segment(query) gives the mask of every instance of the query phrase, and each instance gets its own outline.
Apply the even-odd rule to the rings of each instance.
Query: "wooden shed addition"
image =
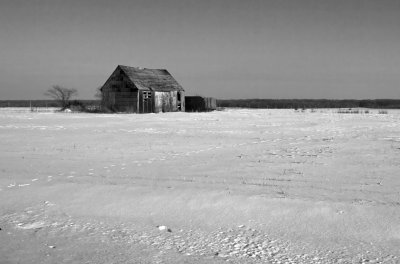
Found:
[[[217,109],[217,104],[216,99],[211,97],[191,96],[186,96],[185,99],[186,107],[186,111],[189,112],[202,112],[213,111]]]
[[[184,90],[181,85],[177,82],[167,70],[163,69],[151,69],[118,65],[106,82],[101,88],[102,96],[102,106],[111,110],[121,112],[144,113],[172,112],[179,111],[185,111],[185,101]]]

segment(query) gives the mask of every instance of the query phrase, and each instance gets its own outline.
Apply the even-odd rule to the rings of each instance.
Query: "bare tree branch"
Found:
[[[66,107],[69,103],[72,96],[77,96],[78,93],[76,89],[72,88],[67,88],[57,85],[53,85],[52,87],[47,90],[44,94],[44,95],[49,97],[55,100],[60,104],[62,108]]]

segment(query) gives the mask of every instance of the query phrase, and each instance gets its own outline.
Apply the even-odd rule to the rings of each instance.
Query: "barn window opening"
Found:
[[[143,98],[146,102],[146,100],[151,99],[151,92],[149,91],[144,91],[143,94]]]
[[[181,101],[181,94],[179,91],[177,94],[177,100],[180,101]]]

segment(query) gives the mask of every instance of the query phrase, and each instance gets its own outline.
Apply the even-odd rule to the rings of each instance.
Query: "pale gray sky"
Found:
[[[196,94],[221,98],[355,98],[400,98],[400,0],[184,0],[145,0],[141,1],[75,0],[0,0],[0,99],[42,99],[44,91],[52,85],[57,84],[78,89],[81,99],[93,99],[95,88],[102,85],[118,64],[151,68],[167,68],[189,94]]]

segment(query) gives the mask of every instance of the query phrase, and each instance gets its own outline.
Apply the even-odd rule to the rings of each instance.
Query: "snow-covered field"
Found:
[[[388,109],[388,114],[378,114],[378,110],[372,110],[367,114],[341,114],[333,109],[310,111],[233,109],[208,113],[120,114],[35,113],[0,109],[0,263],[224,263],[228,261],[232,263],[400,263],[400,111]]]

